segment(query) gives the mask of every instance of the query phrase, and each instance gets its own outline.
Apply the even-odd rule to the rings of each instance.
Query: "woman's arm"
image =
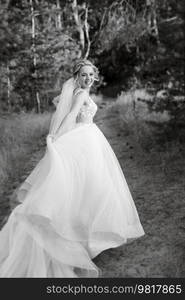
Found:
[[[70,111],[65,117],[62,123],[57,131],[55,135],[54,140],[58,138],[60,135],[69,130],[73,128],[75,124],[77,115],[78,115],[79,111],[85,100],[87,96],[87,95],[86,91],[81,90],[74,98],[74,100]]]

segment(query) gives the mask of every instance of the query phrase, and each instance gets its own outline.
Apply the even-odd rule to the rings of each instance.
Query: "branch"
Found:
[[[163,20],[157,23],[160,24],[170,22],[175,20],[178,19],[178,16],[174,16],[176,17],[172,17],[168,19]]]
[[[108,9],[107,7],[104,11],[103,16],[101,20],[98,32],[94,35],[94,37],[92,41],[92,44],[96,42],[96,40],[97,42],[100,36],[100,34],[103,28],[104,25],[105,27],[104,23],[106,15],[107,13]]]

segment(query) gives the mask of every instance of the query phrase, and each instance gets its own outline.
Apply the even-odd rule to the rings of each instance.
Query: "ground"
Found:
[[[113,249],[109,249],[101,253],[93,260],[96,264],[103,272],[102,277],[140,277],[144,278],[149,277],[185,277],[185,222],[184,205],[185,193],[183,189],[183,173],[180,173],[181,165],[181,161],[175,167],[175,174],[173,171],[173,166],[165,170],[149,158],[143,160],[141,154],[137,151],[132,138],[126,134],[119,121],[119,115],[117,109],[113,107],[111,101],[103,101],[99,105],[99,110],[95,118],[95,121],[110,143],[120,163],[132,194],[143,226],[145,231],[145,236],[139,238],[132,242]],[[43,137],[28,161],[26,162],[20,182],[7,183],[7,190],[1,203],[1,208],[0,221],[2,226],[6,220],[10,212],[11,208],[15,205],[13,190],[25,179],[44,153],[45,149],[45,137]],[[168,172],[168,180],[166,180],[166,172]],[[179,176],[173,176],[179,173]],[[7,203],[11,203],[10,207]]]

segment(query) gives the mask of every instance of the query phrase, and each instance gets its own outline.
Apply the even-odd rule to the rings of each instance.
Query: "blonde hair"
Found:
[[[82,59],[78,61],[77,61],[73,68],[73,75],[74,77],[77,76],[77,75],[82,67],[85,66],[91,66],[94,71],[94,75],[95,75],[94,79],[97,81],[99,81],[99,71],[97,67],[90,61],[86,59]]]

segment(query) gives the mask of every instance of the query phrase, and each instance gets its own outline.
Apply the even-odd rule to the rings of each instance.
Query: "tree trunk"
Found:
[[[9,112],[11,109],[10,94],[11,90],[10,75],[10,71],[8,63],[7,64],[7,96],[8,110]]]
[[[62,28],[61,16],[60,9],[61,11],[60,0],[56,0],[56,6],[58,10],[57,15],[57,23],[56,21],[57,25],[57,28],[60,29]]]
[[[88,58],[90,50],[91,44],[91,43],[89,35],[88,13],[88,8],[85,1],[81,6],[80,4],[81,11],[79,14],[79,10],[77,0],[73,0],[72,5],[73,16],[75,21],[76,26],[79,33],[81,53],[81,57],[86,58],[84,59]],[[82,21],[82,15],[84,16]]]
[[[77,29],[78,33],[79,31],[80,45],[81,51],[82,55],[83,55],[85,47],[85,36],[83,27],[84,25],[82,21],[80,16],[79,16],[77,0],[73,0],[72,5],[73,16],[74,18]]]
[[[157,21],[156,4],[156,0],[146,0],[146,4],[147,10],[146,15],[147,23],[148,27],[151,32],[157,39],[158,40],[159,40],[159,36],[158,29]]]
[[[37,64],[36,53],[35,36],[35,18],[34,11],[33,2],[34,1],[30,0],[31,15],[32,27],[32,47],[33,61],[33,65],[34,73],[33,71],[34,83],[36,101],[37,104],[36,109],[37,113],[40,113],[41,109],[40,108],[40,99],[39,92],[37,86],[38,75],[37,70]]]

